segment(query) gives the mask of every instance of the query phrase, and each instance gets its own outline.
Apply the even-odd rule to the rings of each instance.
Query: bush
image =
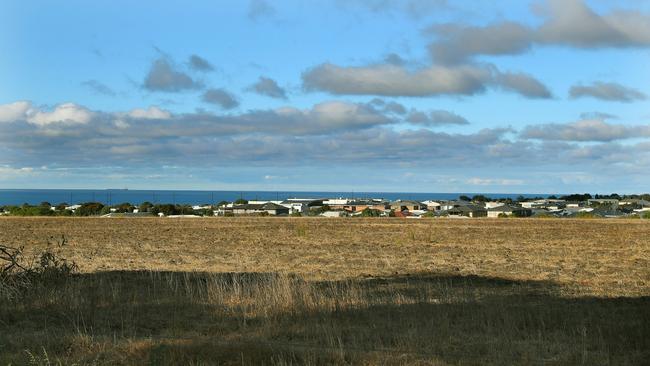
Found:
[[[647,211],[640,213],[640,217],[644,219],[650,219],[650,211]]]
[[[106,215],[111,213],[111,208],[108,206],[104,206],[101,211],[100,214],[102,215]]]
[[[80,205],[82,206],[78,208],[75,213],[78,216],[95,216],[101,214],[101,212],[104,206],[102,203],[96,202],[87,202]]]
[[[42,283],[49,283],[67,278],[78,270],[76,263],[61,257],[59,253],[60,248],[68,244],[64,236],[60,240],[53,242],[48,242],[47,249],[30,260],[25,259],[24,254],[24,247],[12,247],[0,244],[0,298],[14,298],[35,285]]]
[[[31,206],[26,204],[22,206],[12,206],[8,207],[8,211],[9,211],[11,215],[20,216],[49,216],[54,215],[54,211],[51,210],[49,206]]]
[[[381,216],[381,211],[374,209],[366,208],[361,212],[360,216],[363,217],[377,217]]]
[[[138,208],[139,210],[139,212],[149,212],[154,206],[151,202],[145,201],[140,204]]]
[[[150,211],[152,214],[157,215],[162,212],[165,216],[174,215],[178,214],[179,211],[175,205],[171,204],[162,204],[158,205],[153,206]]]

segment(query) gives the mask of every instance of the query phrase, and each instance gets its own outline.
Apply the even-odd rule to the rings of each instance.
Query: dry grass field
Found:
[[[304,364],[431,365],[647,365],[650,358],[650,222],[643,220],[495,219],[426,219],[221,218],[183,219],[17,218],[0,218],[0,243],[13,246],[24,245],[28,255],[35,255],[64,235],[68,242],[56,253],[79,264],[78,275],[36,284],[13,298],[0,298],[0,364],[155,365],[300,365]]]

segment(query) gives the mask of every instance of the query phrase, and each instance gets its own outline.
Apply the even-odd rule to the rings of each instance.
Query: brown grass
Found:
[[[70,243],[59,254],[78,263],[82,273],[63,281],[39,284],[17,300],[0,300],[0,364],[181,364],[285,365],[292,364],[392,364],[477,365],[489,364],[590,365],[644,364],[650,357],[650,223],[643,220],[490,219],[450,220],[259,218],[149,219],[35,218],[1,218],[0,237],[5,245],[23,245],[33,254],[64,234]]]

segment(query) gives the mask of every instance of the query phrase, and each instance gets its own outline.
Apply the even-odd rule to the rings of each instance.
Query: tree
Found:
[[[381,215],[381,211],[374,209],[366,208],[361,212],[360,216],[365,217],[378,217]]]
[[[459,198],[460,200],[465,201],[471,201],[471,198],[465,195],[460,195]]]
[[[146,202],[142,202],[139,206],[139,211],[142,212],[149,212],[152,207],[154,206],[151,202],[145,201]]]
[[[75,212],[77,216],[91,216],[98,215],[102,212],[101,211],[104,206],[102,203],[96,202],[86,202],[81,205]]]
[[[486,202],[490,200],[489,198],[483,195],[479,194],[480,195],[474,195],[471,200],[475,202]]]
[[[592,198],[592,197],[589,193],[585,193],[583,194],[573,194],[562,196],[561,199],[569,201],[585,201]]]
[[[248,201],[242,198],[235,200],[234,203],[238,205],[244,204],[247,204],[248,202]]]
[[[160,204],[153,207],[152,206],[151,212],[155,215],[159,215],[157,214],[162,213],[166,216],[178,214],[178,211],[176,206],[172,204]]]
[[[127,202],[123,203],[122,203],[115,206],[116,212],[121,213],[133,212],[133,210],[134,206]]]

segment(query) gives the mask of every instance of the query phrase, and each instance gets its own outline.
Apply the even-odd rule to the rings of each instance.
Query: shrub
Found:
[[[381,211],[374,209],[366,208],[361,212],[360,216],[363,217],[377,217],[381,216]]]
[[[101,214],[101,212],[104,206],[102,203],[96,202],[87,202],[80,205],[82,206],[78,208],[75,212],[77,216],[93,216]]]
[[[25,259],[24,252],[24,247],[13,247],[0,244],[0,298],[14,298],[20,296],[20,294],[39,283],[57,281],[67,278],[78,270],[76,263],[61,257],[59,253],[60,248],[66,245],[67,241],[64,236],[60,240],[53,242],[48,242],[48,246],[46,250],[37,255],[31,260]]]

